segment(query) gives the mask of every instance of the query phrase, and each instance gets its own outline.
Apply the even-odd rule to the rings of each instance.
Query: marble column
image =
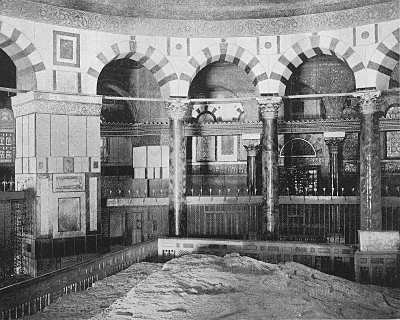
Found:
[[[325,143],[327,144],[329,151],[330,183],[331,195],[336,196],[341,195],[339,191],[341,187],[340,180],[339,156],[342,150],[342,146],[345,136],[345,132],[328,132],[324,134]]]
[[[258,99],[263,125],[262,136],[262,183],[263,194],[265,199],[263,213],[263,227],[262,229],[264,237],[271,234],[275,231],[275,226],[279,213],[279,200],[278,189],[279,185],[278,172],[278,144],[277,121],[278,110],[282,103],[282,97],[270,96],[268,97],[263,97]]]
[[[169,120],[169,234],[172,236],[186,236],[186,207],[185,203],[186,181],[186,139],[184,135],[184,121],[185,115],[188,109],[188,100],[175,100],[168,105],[167,109]]]
[[[246,148],[247,154],[247,180],[248,194],[251,195],[255,195],[256,193],[256,159],[257,153],[259,149],[259,145],[250,144],[248,145],[244,145],[245,150]]]
[[[380,95],[380,91],[369,91],[367,92],[360,92],[356,94],[360,100],[361,123],[360,134],[360,213],[361,217],[360,226],[361,230],[379,231],[382,227],[381,196],[381,186],[380,145],[379,122],[380,112],[378,104],[378,99]]]

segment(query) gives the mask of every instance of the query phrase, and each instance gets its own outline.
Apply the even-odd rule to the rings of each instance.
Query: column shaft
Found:
[[[169,232],[171,236],[182,236],[186,235],[186,206],[185,202],[186,182],[186,139],[184,135],[184,116],[186,108],[186,104],[179,101],[170,104],[168,108],[169,114]]]
[[[360,96],[362,113],[361,113],[360,148],[360,211],[361,217],[360,226],[361,230],[371,230],[378,231],[382,229],[382,215],[381,208],[382,204],[381,197],[381,180],[380,151],[379,115],[377,104],[378,93],[374,92]]]
[[[249,195],[255,195],[256,193],[257,180],[256,177],[256,157],[258,149],[258,146],[250,144],[251,145],[246,145],[244,146],[247,152],[247,186]]]
[[[263,194],[265,198],[264,207],[264,222],[263,230],[264,234],[273,233],[276,227],[276,223],[279,217],[279,208],[278,187],[279,183],[278,170],[278,146],[277,123],[277,112],[282,101],[280,97],[266,97],[259,100],[263,124],[262,147],[262,168],[263,190]]]
[[[330,183],[330,187],[331,191],[330,192],[332,196],[336,196],[340,195],[340,190],[341,186],[340,181],[340,154],[342,151],[342,146],[345,135],[345,132],[325,132],[324,135],[325,141],[328,147],[329,151],[329,155]]]

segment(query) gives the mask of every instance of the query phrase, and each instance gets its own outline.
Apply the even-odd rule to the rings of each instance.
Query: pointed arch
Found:
[[[400,28],[397,28],[386,37],[385,37],[383,41],[379,43],[373,55],[369,61],[367,66],[370,76],[370,80],[374,82],[374,86],[378,89],[381,90],[389,88],[389,83],[392,72],[400,60]]]
[[[46,68],[38,51],[32,42],[19,30],[13,26],[0,20],[0,49],[6,53],[13,62],[16,67],[17,89],[26,90],[33,90],[37,89],[37,84],[38,74]]]
[[[268,77],[265,68],[261,63],[257,57],[243,47],[227,42],[223,41],[218,44],[206,47],[197,52],[196,54],[189,58],[188,63],[189,66],[188,71],[180,74],[180,80],[186,82],[185,86],[185,90],[189,91],[190,84],[199,71],[208,65],[214,62],[228,62],[236,65],[247,73],[251,77],[253,85],[258,89],[259,93],[267,93],[267,81]]]
[[[115,43],[98,54],[97,55],[95,61],[87,72],[90,77],[94,78],[96,83],[102,69],[111,61],[119,59],[130,59],[142,65],[152,73],[159,85],[162,94],[166,99],[171,93],[171,82],[177,81],[178,77],[172,64],[162,52],[150,45],[142,45],[133,40],[129,41],[124,41],[117,43]]]
[[[280,95],[284,95],[286,90],[286,86],[294,70],[309,58],[319,55],[329,55],[334,56],[347,63],[347,64],[351,69],[353,71],[357,88],[364,87],[366,69],[361,57],[357,54],[353,48],[336,38],[324,35],[316,35],[302,39],[294,44],[279,57],[277,62],[274,65],[270,77],[272,92]]]

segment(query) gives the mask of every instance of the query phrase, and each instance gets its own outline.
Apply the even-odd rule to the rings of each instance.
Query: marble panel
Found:
[[[68,119],[69,123],[68,124],[68,128],[69,156],[79,156],[81,157],[86,156],[87,143],[86,138],[87,138],[86,133],[86,117],[80,116],[69,116]]]
[[[36,152],[38,157],[46,157],[50,156],[50,136],[51,138],[50,131],[50,114],[36,114],[36,126],[38,129],[36,132]]]
[[[51,156],[63,156],[68,154],[68,116],[64,115],[54,114],[51,117]]]

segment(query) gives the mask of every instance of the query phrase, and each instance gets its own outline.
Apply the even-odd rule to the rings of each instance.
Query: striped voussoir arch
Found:
[[[352,47],[344,43],[340,40],[329,36],[317,35],[305,38],[295,43],[278,58],[278,60],[273,67],[270,78],[274,83],[273,91],[281,95],[285,95],[286,86],[291,76],[295,69],[308,59],[318,55],[328,55],[335,56],[346,63],[352,70],[355,76],[356,84],[361,81],[362,75],[366,70],[361,58]]]
[[[152,73],[157,81],[160,87],[161,88],[169,83],[170,81],[177,80],[178,76],[170,62],[159,50],[150,45],[142,46],[135,41],[123,41],[112,45],[98,54],[93,65],[88,69],[87,73],[91,76],[97,79],[105,65],[114,60],[126,58],[134,61],[142,65]]]
[[[33,44],[21,31],[9,24],[2,21],[0,21],[0,49],[4,51],[13,62],[16,68],[17,89],[32,90],[37,89],[37,73],[41,71],[45,70],[45,66],[36,48]]]
[[[260,62],[259,59],[243,47],[227,42],[221,42],[220,44],[206,47],[199,51],[189,59],[190,71],[186,73],[181,73],[180,80],[186,81],[190,84],[199,71],[208,65],[214,62],[229,62],[235,64],[246,72],[251,78],[253,85],[257,87],[260,93],[266,92],[266,82],[268,78],[265,68]]]
[[[400,28],[398,28],[390,33],[383,41],[379,43],[374,54],[368,63],[367,68],[376,72],[376,87],[380,89],[384,89],[388,88],[390,79],[392,72],[395,67],[399,62],[400,58]]]

